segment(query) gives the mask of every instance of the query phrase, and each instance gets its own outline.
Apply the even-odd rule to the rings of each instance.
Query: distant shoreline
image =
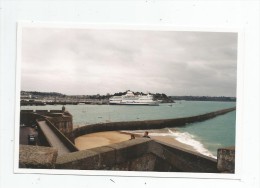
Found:
[[[236,102],[236,97],[227,97],[223,96],[219,97],[201,96],[171,96],[172,99],[176,101],[180,100],[191,101],[210,101],[215,102],[213,101],[220,102]]]
[[[50,104],[55,103],[61,103],[65,101],[72,103],[72,104],[81,103],[82,101],[91,100],[90,104],[95,103],[100,104],[100,100],[102,105],[103,104],[107,104],[109,100],[112,96],[120,96],[124,94],[125,94],[125,92],[121,92],[113,94],[108,93],[105,95],[98,94],[94,95],[68,95],[60,93],[54,92],[49,92],[27,91],[21,91],[20,94],[20,101],[22,106],[25,105],[31,105],[37,102],[36,105],[42,105],[41,102],[50,103]],[[163,103],[176,103],[174,102],[179,100],[190,101],[213,101],[220,102],[236,102],[236,97],[220,96],[183,96],[177,96],[167,95],[163,93],[151,93],[153,96],[155,100],[160,100],[162,104]],[[144,93],[140,92],[134,92],[135,94],[139,94],[144,95]]]

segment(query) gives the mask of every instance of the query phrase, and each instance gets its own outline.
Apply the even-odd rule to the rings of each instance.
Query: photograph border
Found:
[[[15,123],[14,157],[14,173],[41,174],[59,174],[93,176],[112,176],[135,177],[167,178],[188,178],[211,179],[220,179],[241,180],[242,152],[243,151],[242,144],[243,101],[244,77],[243,73],[244,59],[244,30],[240,28],[229,29],[231,28],[202,28],[198,27],[194,28],[190,27],[175,27],[167,26],[145,25],[110,24],[96,24],[74,23],[64,23],[60,22],[54,23],[27,21],[22,21],[17,23],[17,53],[16,76]],[[235,150],[236,154],[235,159],[235,173],[233,174],[200,173],[189,173],[167,172],[150,172],[132,171],[88,170],[69,170],[47,169],[49,170],[41,169],[23,169],[19,168],[19,139],[20,99],[21,78],[22,34],[22,29],[26,27],[40,27],[53,28],[94,29],[104,29],[113,30],[117,29],[124,30],[158,30],[163,31],[167,30],[172,31],[186,31],[209,32],[232,32],[237,33],[237,78],[236,115],[236,139]]]

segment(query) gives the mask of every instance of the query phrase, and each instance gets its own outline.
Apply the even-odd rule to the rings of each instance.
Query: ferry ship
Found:
[[[124,95],[120,96],[114,96],[109,99],[109,104],[114,105],[145,105],[158,106],[160,102],[161,101],[155,100],[153,99],[153,95],[148,94],[146,95],[133,95],[135,94],[131,91],[126,91],[128,92]]]

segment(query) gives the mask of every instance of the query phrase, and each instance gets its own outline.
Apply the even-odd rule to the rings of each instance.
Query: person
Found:
[[[133,134],[131,134],[131,136],[130,140],[131,140],[135,139],[135,135]]]
[[[150,136],[148,136],[149,132],[147,131],[146,130],[143,137],[146,138],[150,138]]]
[[[63,104],[62,108],[62,112],[65,112],[65,106]]]

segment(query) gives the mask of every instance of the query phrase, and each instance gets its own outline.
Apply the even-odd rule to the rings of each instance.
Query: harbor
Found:
[[[118,134],[114,132],[111,138],[115,138],[115,142],[108,142],[104,145],[95,145],[89,143],[93,148],[77,148],[74,144],[81,135],[93,133],[98,133],[103,134],[103,139],[106,139],[111,132],[103,132],[106,131],[148,129],[160,129],[171,126],[176,127],[184,126],[188,123],[200,122],[220,116],[235,110],[235,108],[224,109],[200,115],[189,117],[173,119],[129,122],[123,122],[91,125],[87,125],[77,129],[73,129],[72,120],[73,116],[64,108],[61,110],[54,110],[50,111],[46,110],[21,110],[21,124],[29,126],[36,122],[38,137],[37,147],[28,145],[20,145],[20,160],[19,164],[20,168],[47,168],[70,169],[96,169],[117,170],[154,171],[161,170],[159,171],[184,172],[201,172],[216,173],[221,172],[230,173],[234,173],[234,149],[222,148],[218,148],[218,161],[211,157],[206,156],[186,145],[176,141],[173,144],[165,139],[153,137],[144,138],[140,136],[133,140],[118,140]],[[116,160],[111,159],[107,149],[110,148],[112,153],[114,149],[118,155]],[[101,155],[102,157],[98,163],[93,163],[94,158]],[[179,157],[191,164],[187,166],[184,162],[178,163]],[[48,158],[44,159],[42,157],[36,158],[40,153]],[[165,158],[161,152],[167,152],[169,156]],[[178,156],[173,163],[174,156]],[[100,142],[96,138],[95,143]],[[145,164],[149,161],[150,165]],[[129,134],[120,132],[120,134]],[[35,156],[28,158],[26,156]],[[128,155],[122,154],[126,152]],[[51,158],[52,162],[48,161]]]

